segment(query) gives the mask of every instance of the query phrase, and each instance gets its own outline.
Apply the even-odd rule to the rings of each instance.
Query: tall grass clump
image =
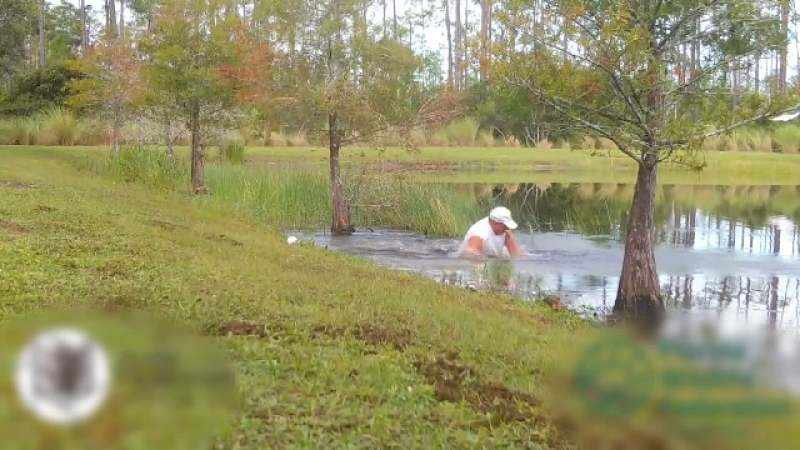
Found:
[[[268,145],[273,146],[277,146],[282,147],[288,145],[288,140],[282,133],[278,132],[270,132],[268,141]]]
[[[189,183],[189,166],[187,162],[182,160],[171,160],[164,149],[147,147],[141,148],[134,146],[122,146],[119,154],[116,158],[85,155],[77,161],[78,167],[96,174],[108,176],[118,180],[147,186],[151,188],[162,190],[177,190]]]
[[[225,160],[226,161],[233,164],[244,164],[245,147],[243,144],[237,143],[229,143],[222,148],[222,154]]]
[[[287,140],[287,144],[294,147],[299,147],[308,146],[309,144],[307,137],[305,132],[295,132],[288,136]]]
[[[782,153],[797,153],[800,149],[800,126],[791,124],[793,125],[784,125],[779,127],[774,131],[773,138]]]
[[[428,140],[428,144],[433,146],[440,147],[445,147],[449,145],[449,142],[447,132],[443,129],[432,133]]]
[[[14,143],[12,137],[12,127],[10,121],[0,120],[0,145],[13,145]]]
[[[4,136],[2,139],[9,144],[16,145],[35,145],[39,144],[39,137],[40,122],[30,116],[26,118],[17,118],[4,121],[3,132]]]
[[[459,237],[477,219],[485,215],[487,206],[466,195],[439,184],[419,184],[395,178],[385,177],[371,180],[367,189],[361,188],[362,194],[354,206],[354,217],[358,222],[372,226],[411,231],[433,236],[448,237]]]
[[[424,131],[419,129],[413,129],[409,134],[409,139],[412,144],[419,147],[425,146],[427,143],[427,139]]]
[[[496,144],[494,138],[491,133],[487,132],[481,132],[478,136],[477,140],[479,145],[482,147],[492,147]]]
[[[768,153],[773,151],[772,136],[766,130],[755,128],[742,128],[744,129],[735,130],[732,134],[733,139],[738,142],[738,149],[741,151],[745,151],[764,152]]]
[[[277,227],[296,229],[319,229],[329,226],[331,217],[330,182],[327,172],[323,170],[295,170],[269,171],[251,168],[213,165],[207,168],[206,181],[215,199],[234,206],[238,212]],[[347,177],[347,194],[351,201],[351,212],[353,223],[357,226],[369,226],[412,231],[431,235],[457,237],[475,220],[485,214],[486,205],[482,205],[471,198],[440,185],[428,184],[417,184],[386,176],[361,178],[363,177]]]
[[[269,171],[233,166],[208,165],[206,169],[206,183],[215,199],[234,206],[239,212],[271,225],[292,228],[317,228],[328,222],[331,216],[330,193],[330,182],[324,171]]]
[[[452,122],[447,125],[445,129],[450,145],[470,146],[474,145],[478,130],[478,124],[476,120],[470,117],[468,117],[463,119]]]
[[[71,112],[65,109],[60,108],[56,108],[42,114],[41,119],[41,128],[39,138],[40,143],[46,145],[72,146],[79,142],[81,135],[81,130],[82,126]]]

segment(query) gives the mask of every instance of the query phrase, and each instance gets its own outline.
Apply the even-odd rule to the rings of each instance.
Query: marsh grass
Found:
[[[189,178],[190,168],[186,161],[180,159],[172,160],[167,156],[166,151],[160,148],[129,146],[121,146],[119,158],[112,158],[108,155],[102,156],[95,154],[81,154],[76,157],[76,165],[82,169],[98,175],[104,175],[127,182],[144,185],[159,190],[177,190],[186,183]]]
[[[268,170],[238,165],[208,163],[206,167],[205,179],[211,195],[197,198],[197,202],[230,205],[239,213],[275,227],[309,230],[317,230],[329,226],[331,215],[329,176],[325,170],[319,169]],[[456,237],[463,233],[473,221],[485,215],[488,205],[442,185],[416,183],[392,176],[370,176],[354,172],[345,174],[347,196],[350,200],[353,223],[360,227],[377,227],[413,231],[427,235]],[[162,148],[150,148],[122,147],[119,158],[113,159],[107,156],[85,155],[79,159],[79,166],[94,173],[163,190],[180,191],[189,181],[189,165],[184,159],[170,160]]]

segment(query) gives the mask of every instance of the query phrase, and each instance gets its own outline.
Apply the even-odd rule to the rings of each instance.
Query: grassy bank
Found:
[[[585,430],[592,448],[706,448],[710,432],[697,437],[698,446],[682,446],[679,438],[630,423],[611,422],[597,431],[555,416],[547,382],[561,356],[593,334],[590,326],[568,314],[485,292],[470,292],[412,275],[384,270],[362,261],[309,246],[287,246],[280,232],[234,218],[230,208],[200,208],[183,198],[131,183],[115,183],[74,170],[59,153],[32,149],[5,150],[0,175],[2,221],[0,225],[0,315],[6,331],[38,311],[91,308],[112,317],[124,311],[147,311],[196,332],[199,345],[224,349],[235,369],[239,409],[215,431],[218,449],[274,448],[570,448]],[[6,448],[182,448],[175,443],[185,438],[194,415],[208,414],[208,404],[191,410],[177,401],[164,411],[165,397],[150,397],[136,404],[151,414],[130,414],[137,391],[117,393],[97,419],[76,433],[63,433],[20,416],[0,422]],[[145,334],[129,322],[126,329],[112,328],[117,339],[139,341]],[[154,341],[164,334],[147,334]],[[8,419],[8,408],[0,411]]]
[[[584,328],[568,315],[510,303],[508,298],[460,290],[410,275],[382,270],[360,261],[313,248],[286,245],[280,233],[235,220],[227,214],[155,194],[150,190],[126,183],[115,184],[74,171],[60,159],[30,151],[6,151],[0,172],[3,218],[0,224],[1,319],[9,325],[48,308],[150,311],[206,334],[230,336],[209,337],[228,352],[235,368],[242,409],[220,430],[217,448],[467,448],[475,445],[565,448],[568,438],[559,433],[535,398],[542,389],[541,372],[560,345]],[[156,417],[128,417],[124,393],[120,399],[79,435],[66,436],[36,423],[20,419],[2,424],[5,448],[172,448],[185,429],[169,429]],[[174,409],[175,415],[190,414],[188,409]]]

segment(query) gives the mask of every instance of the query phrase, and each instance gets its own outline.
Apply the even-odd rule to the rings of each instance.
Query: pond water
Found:
[[[670,310],[689,311],[745,325],[765,326],[795,335],[800,333],[800,228],[800,186],[701,186],[661,185],[657,197],[656,261],[662,289]],[[622,262],[627,214],[633,192],[633,184],[550,183],[501,185],[461,184],[451,186],[487,204],[508,206],[521,226],[516,234],[525,254],[513,263],[513,294],[531,298],[543,294],[558,294],[565,306],[600,317],[613,307]],[[360,230],[350,237],[333,237],[323,233],[289,232],[333,250],[364,257],[392,269],[418,272],[440,281],[467,286],[478,284],[475,265],[454,256],[462,239],[429,238],[412,233],[383,230]]]

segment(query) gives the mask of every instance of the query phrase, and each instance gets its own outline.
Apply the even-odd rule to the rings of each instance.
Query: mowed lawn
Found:
[[[208,338],[229,351],[235,367],[242,408],[220,432],[219,448],[503,448],[565,448],[567,437],[558,434],[536,398],[542,390],[541,375],[559,348],[586,327],[567,313],[516,304],[507,296],[471,292],[406,274],[392,272],[320,248],[288,245],[280,233],[233,219],[224,211],[205,211],[186,205],[181,198],[165,198],[127,184],[114,184],[76,172],[58,153],[41,149],[5,148],[0,155],[0,300],[3,323],[12,324],[28,315],[54,308],[87,308],[149,311],[191,327],[200,335],[233,334]],[[63,448],[51,433],[6,422],[1,428],[5,448]],[[89,437],[70,448],[118,448],[131,425],[110,412]],[[126,448],[179,448],[168,441],[131,441]],[[159,430],[169,435],[175,439],[183,430]],[[167,427],[154,418],[148,427]]]
[[[504,183],[511,182],[636,182],[635,161],[618,151],[599,151],[595,156],[583,150],[497,147],[488,148],[468,147],[424,147],[413,153],[401,148],[355,147],[343,147],[341,159],[344,165],[369,164],[372,169],[389,173],[405,173],[423,181]],[[792,185],[800,178],[800,154],[703,151],[694,156],[693,161],[705,164],[702,169],[697,170],[673,161],[660,165],[659,182],[671,184],[715,184]],[[323,147],[278,147],[246,146],[245,158],[247,165],[258,166],[278,162],[295,162],[305,164],[328,165],[328,149]],[[50,149],[72,154],[85,153],[108,153],[107,147],[46,147]],[[220,160],[217,148],[211,146],[207,151],[207,159],[211,161]],[[179,156],[188,159],[189,147],[179,146],[175,149]],[[0,151],[14,147],[0,145]]]
[[[0,347],[1,361],[0,428],[4,449],[127,449],[398,448],[515,448],[548,449],[583,448],[708,448],[706,432],[695,445],[650,427],[613,421],[598,430],[571,416],[562,416],[554,407],[563,401],[549,381],[565,381],[562,363],[598,331],[567,311],[553,311],[540,302],[530,305],[501,294],[472,292],[405,273],[391,271],[317,247],[287,244],[281,233],[235,218],[232,212],[221,207],[201,209],[180,195],[157,194],[138,187],[92,177],[71,167],[69,155],[55,148],[0,148]],[[223,383],[203,385],[185,371],[164,389],[144,389],[123,369],[143,366],[127,363],[114,376],[129,380],[111,391],[109,402],[90,423],[68,432],[30,419],[20,408],[13,389],[9,358],[24,340],[26,320],[51,311],[82,316],[90,311],[100,315],[99,338],[116,349],[175,347],[171,331],[127,318],[136,311],[167,320],[170,328],[187,327],[195,347],[224,351],[235,375],[235,392],[227,398]],[[221,405],[235,398],[237,410],[218,422]],[[189,437],[215,436],[214,445],[189,445]],[[196,361],[198,367],[213,368],[224,363],[212,357]],[[589,444],[577,447],[578,432]],[[216,397],[202,387],[222,393]]]

